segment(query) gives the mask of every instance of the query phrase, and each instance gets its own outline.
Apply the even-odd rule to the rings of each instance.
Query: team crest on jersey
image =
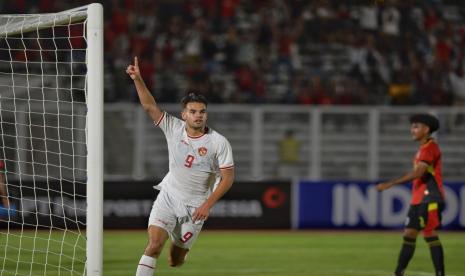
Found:
[[[207,154],[207,148],[203,147],[199,147],[201,148],[198,148],[198,152],[200,156],[203,156]]]

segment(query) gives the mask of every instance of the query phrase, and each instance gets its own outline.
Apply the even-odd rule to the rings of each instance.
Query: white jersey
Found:
[[[186,131],[186,123],[164,111],[161,119],[154,124],[161,128],[165,135],[167,142],[169,154],[169,171],[162,181],[159,186],[168,193],[185,203],[185,204],[198,207],[207,199],[214,187],[220,181],[220,169],[229,169],[234,166],[232,150],[230,144],[225,137],[211,129],[207,129],[206,133],[198,137],[190,137]]]

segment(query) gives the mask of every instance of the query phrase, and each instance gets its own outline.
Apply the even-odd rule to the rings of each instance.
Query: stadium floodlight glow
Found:
[[[0,274],[15,275],[102,275],[103,199],[103,9],[100,3],[56,13],[42,14],[0,15],[0,158],[5,164],[6,189],[9,206],[0,206]]]

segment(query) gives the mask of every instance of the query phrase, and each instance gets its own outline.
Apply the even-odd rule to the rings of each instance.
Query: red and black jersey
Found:
[[[4,172],[5,168],[5,165],[3,160],[0,160],[0,172]]]
[[[414,159],[414,166],[420,162],[428,163],[428,168],[424,175],[419,178],[413,180],[412,193],[412,199],[411,204],[414,205],[422,203],[435,202],[444,202],[444,194],[445,196],[442,180],[442,176],[441,153],[438,144],[431,138],[426,144],[421,145]]]

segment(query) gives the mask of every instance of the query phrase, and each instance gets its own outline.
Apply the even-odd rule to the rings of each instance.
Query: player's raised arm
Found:
[[[163,112],[158,106],[154,98],[146,86],[144,81],[141,76],[137,56],[134,59],[134,65],[130,64],[127,68],[126,72],[131,78],[134,82],[138,95],[140,102],[145,110],[149,115],[154,122],[158,122],[162,116]]]

